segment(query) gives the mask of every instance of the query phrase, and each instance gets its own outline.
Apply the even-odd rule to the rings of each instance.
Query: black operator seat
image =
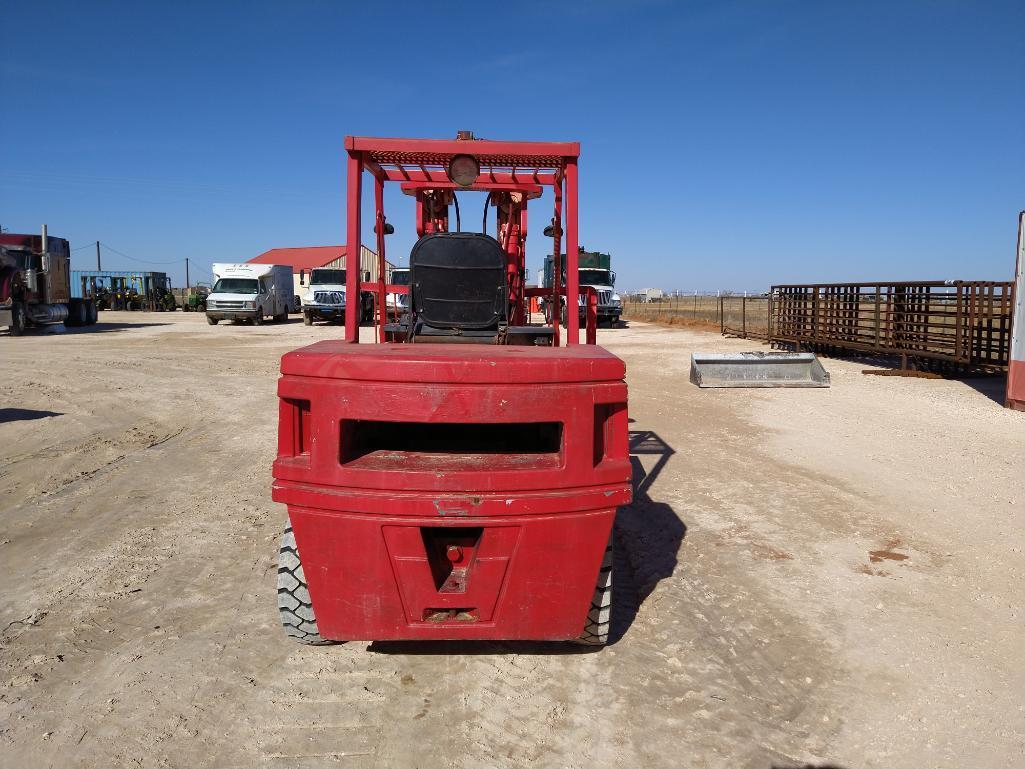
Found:
[[[498,241],[484,233],[432,233],[423,237],[414,245],[410,256],[412,311],[422,327],[416,333],[468,334],[472,336],[494,336],[507,321],[506,257]]]
[[[418,240],[410,253],[410,315],[397,324],[387,324],[385,328],[389,335],[413,342],[550,344],[551,329],[535,327],[508,327],[508,309],[507,258],[498,241],[483,233],[442,232],[426,235]]]

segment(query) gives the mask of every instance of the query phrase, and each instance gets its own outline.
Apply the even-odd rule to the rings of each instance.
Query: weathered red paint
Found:
[[[1012,320],[1011,337],[1005,405],[1009,408],[1025,412],[1025,211],[1019,213],[1017,249],[1014,287],[1012,293]]]
[[[1025,360],[1011,360],[1009,363],[1007,393],[1006,398],[1006,406],[1014,410],[1025,411]]]
[[[582,630],[616,508],[629,502],[631,469],[628,452],[625,366],[601,347],[586,344],[563,348],[459,345],[352,345],[328,340],[287,354],[282,361],[280,426],[273,499],[287,504],[322,636],[340,640],[429,639],[573,639]],[[379,450],[347,458],[346,427],[356,420],[435,425],[468,423],[500,425],[557,422],[562,425],[559,449],[545,454],[459,453]],[[462,559],[443,582],[436,572],[452,546],[460,549]],[[427,542],[437,540],[440,556],[432,562]]]

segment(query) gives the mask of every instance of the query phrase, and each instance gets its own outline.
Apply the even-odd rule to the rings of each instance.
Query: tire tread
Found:
[[[302,643],[310,645],[328,645],[336,642],[324,638],[320,635],[291,524],[289,522],[283,534],[279,551],[279,564],[277,582],[278,606],[281,623],[286,634]]]
[[[573,643],[590,646],[604,646],[608,643],[611,614],[613,568],[612,564],[613,554],[613,536],[611,532],[599,571],[595,589],[591,602],[583,632]]]

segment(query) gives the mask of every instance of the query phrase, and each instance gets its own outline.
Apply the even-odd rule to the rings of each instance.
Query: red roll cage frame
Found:
[[[495,208],[497,238],[507,256],[507,269],[512,309],[511,325],[525,324],[525,299],[536,295],[550,298],[554,309],[561,305],[554,297],[576,297],[581,293],[578,278],[578,172],[579,142],[516,142],[475,139],[467,132],[460,132],[460,139],[444,140],[346,137],[347,165],[347,255],[359,255],[361,250],[362,183],[364,170],[374,177],[375,227],[378,264],[378,281],[360,282],[360,269],[347,265],[347,295],[356,297],[360,291],[372,291],[377,297],[375,319],[379,341],[386,342],[387,293],[408,293],[408,286],[389,285],[385,280],[385,244],[384,183],[399,182],[403,192],[416,198],[417,235],[448,230],[448,211],[455,191],[487,191]],[[554,189],[553,238],[553,287],[528,289],[524,285],[528,200],[539,197],[547,185]],[[453,157],[471,155],[481,168],[475,184],[459,186],[449,178],[448,169]],[[586,343],[596,342],[597,298],[593,289],[586,288]],[[358,344],[359,302],[347,302],[345,320],[345,341]],[[579,313],[567,302],[567,345],[579,344]],[[561,287],[561,244],[564,218],[567,261],[565,288]],[[555,347],[560,345],[559,311],[551,312]]]

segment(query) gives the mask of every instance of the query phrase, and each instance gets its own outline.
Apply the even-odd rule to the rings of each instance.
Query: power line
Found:
[[[158,261],[138,259],[128,255],[114,248],[105,242],[101,242],[101,245],[108,250],[125,258],[138,263],[152,265],[172,265],[181,263],[183,259],[179,259],[168,261]]]

